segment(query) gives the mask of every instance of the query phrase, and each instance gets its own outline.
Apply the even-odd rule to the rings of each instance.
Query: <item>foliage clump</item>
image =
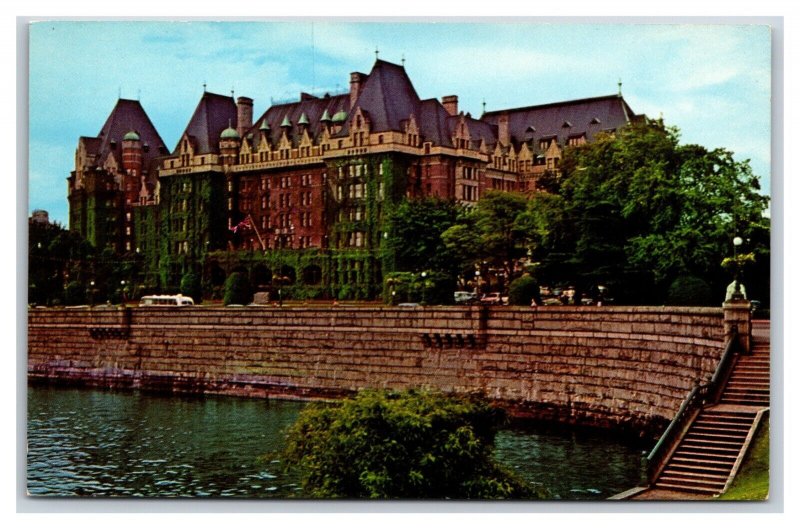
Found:
[[[667,298],[667,305],[678,306],[709,306],[714,305],[714,298],[712,290],[706,281],[696,276],[681,276],[674,280],[669,287]]]
[[[181,294],[191,297],[198,305],[202,299],[202,284],[199,276],[193,272],[184,273],[180,283],[180,290]]]
[[[503,411],[492,407],[485,398],[478,396],[454,396],[410,390],[401,392],[368,390],[334,405],[314,405],[303,412],[288,432],[287,443],[282,458],[287,466],[296,467],[302,475],[302,494],[313,498],[356,498],[477,499],[532,498],[539,494],[517,476],[494,461],[492,455],[495,432],[504,419]]]
[[[226,280],[224,287],[224,295],[223,300],[225,305],[230,305],[234,304],[243,305],[247,305],[253,301],[253,292],[249,281],[246,275],[240,272],[233,272]]]
[[[539,291],[539,286],[535,279],[527,273],[511,282],[509,286],[509,305],[525,306],[530,305],[532,300],[535,300],[537,304],[542,305],[542,300]]]

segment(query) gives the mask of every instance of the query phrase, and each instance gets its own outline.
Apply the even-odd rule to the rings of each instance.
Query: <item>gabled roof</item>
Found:
[[[292,125],[290,131],[286,133],[290,139],[300,134],[299,124],[301,116],[305,114],[308,122],[307,129],[310,136],[315,139],[322,131],[321,119],[326,111],[330,116],[341,110],[349,111],[349,94],[322,97],[320,98],[304,94],[300,101],[272,106],[257,119],[247,133],[253,133],[255,138],[259,138],[260,134],[266,132],[269,139],[273,145],[277,144],[284,130],[280,126],[286,118]],[[269,126],[269,131],[261,128],[265,120]]]
[[[401,122],[407,119],[413,114],[419,118],[420,99],[405,71],[404,67],[381,60],[376,60],[375,64],[364,82],[360,93],[355,105],[369,113],[371,121],[371,130],[375,132],[392,131],[399,131],[403,130]]]
[[[509,132],[512,142],[517,143],[555,137],[562,146],[568,137],[585,134],[589,141],[599,132],[621,127],[629,123],[635,116],[633,112],[620,95],[611,95],[535,106],[487,112],[480,118],[484,121],[496,126],[501,115],[508,114]],[[534,149],[539,148],[534,143]]]
[[[98,164],[102,165],[108,156],[113,152],[118,160],[122,159],[121,153],[123,137],[129,132],[134,131],[139,135],[143,147],[148,147],[143,152],[143,163],[146,167],[152,159],[165,153],[166,149],[163,141],[138,100],[119,99],[100,131],[97,138],[80,138],[88,152],[99,155]]]
[[[232,96],[225,96],[208,92],[204,93],[182,136],[187,135],[195,142],[195,154],[219,153],[219,142],[221,133],[231,125],[235,128],[237,124],[237,108]],[[180,139],[174,151],[178,150]]]

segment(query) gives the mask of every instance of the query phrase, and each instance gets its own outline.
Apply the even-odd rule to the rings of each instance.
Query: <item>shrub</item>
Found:
[[[225,280],[223,301],[225,305],[237,304],[246,305],[252,302],[253,296],[251,287],[246,275],[240,272],[234,272]]]
[[[495,433],[504,416],[501,410],[492,407],[482,396],[450,396],[411,390],[402,392],[367,390],[334,405],[315,404],[304,410],[288,432],[287,444],[281,457],[287,467],[296,467],[301,474],[303,495],[319,498],[448,498],[455,499],[536,497],[538,493],[510,471],[493,461],[492,454]]]
[[[535,299],[537,304],[541,305],[542,303],[538,284],[534,278],[527,274],[525,274],[511,282],[509,286],[509,305],[515,305],[526,306],[530,305],[532,299]]]
[[[64,301],[66,305],[79,305],[86,302],[85,288],[77,281],[72,281],[65,286],[64,293]]]
[[[187,272],[182,278],[180,284],[180,293],[190,297],[198,304],[200,304],[202,300],[202,284],[198,275],[192,272]]]
[[[710,286],[701,278],[694,276],[681,276],[674,280],[668,289],[667,300],[667,305],[680,306],[709,306],[714,304],[713,294]]]

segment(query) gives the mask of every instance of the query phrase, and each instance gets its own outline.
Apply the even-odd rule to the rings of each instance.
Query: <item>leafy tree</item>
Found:
[[[516,261],[525,254],[527,250],[525,225],[520,218],[526,210],[527,200],[523,194],[490,190],[482,197],[475,208],[460,217],[459,222],[444,232],[442,236],[446,246],[460,261],[460,268],[466,271],[479,261],[485,261],[492,267],[502,269],[506,278],[511,278]]]
[[[562,166],[563,174],[555,190],[561,199],[547,205],[560,209],[549,224],[541,215],[535,219],[545,221],[531,237],[539,242],[537,259],[541,259],[543,276],[560,277],[584,291],[592,285],[604,283],[612,287],[619,301],[631,303],[659,303],[673,279],[685,275],[697,276],[715,287],[724,284],[725,276],[719,265],[723,257],[731,254],[731,239],[736,235],[748,240],[768,229],[768,220],[763,215],[769,199],[759,194],[758,179],[753,175],[747,162],[736,162],[731,152],[723,149],[710,150],[696,145],[679,145],[678,129],[663,126],[660,120],[632,124],[614,135],[600,135],[594,142],[566,149]],[[538,225],[529,221],[527,227]]]
[[[246,305],[252,302],[253,298],[253,293],[248,279],[245,273],[238,272],[234,272],[225,280],[223,301],[225,305],[237,304]]]
[[[458,209],[454,203],[434,198],[425,199],[403,201],[388,215],[386,228],[388,236],[385,241],[386,250],[394,256],[396,271],[409,271],[434,270],[454,276],[454,260],[442,238],[442,233],[457,222]]]
[[[526,306],[530,305],[531,300],[535,300],[537,304],[542,305],[542,300],[539,290],[539,286],[535,279],[530,274],[525,274],[511,282],[509,286],[509,305]]]
[[[501,410],[491,407],[486,399],[476,396],[449,396],[411,390],[402,392],[369,390],[334,405],[314,405],[303,411],[297,421],[289,430],[282,459],[287,466],[298,468],[302,476],[303,495],[316,498],[430,498],[476,499],[537,497],[541,494],[492,459],[493,440],[498,426],[504,418]]]
[[[667,298],[667,304],[675,306],[710,306],[719,303],[714,297],[711,288],[705,280],[694,276],[681,276],[672,282],[669,288]]]
[[[198,305],[202,300],[202,285],[200,277],[196,274],[192,272],[187,272],[182,278],[180,284],[180,290],[182,294],[191,297]]]

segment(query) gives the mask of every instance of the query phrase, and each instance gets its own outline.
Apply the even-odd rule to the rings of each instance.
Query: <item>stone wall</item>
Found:
[[[342,396],[366,387],[393,388],[422,387],[459,392],[482,390],[517,415],[599,426],[630,427],[639,431],[662,427],[673,415],[696,380],[710,377],[725,346],[722,309],[635,307],[438,307],[428,308],[356,307],[136,308],[32,309],[29,313],[28,373],[31,380],[49,380],[105,387],[128,387],[163,391],[310,399]]]

